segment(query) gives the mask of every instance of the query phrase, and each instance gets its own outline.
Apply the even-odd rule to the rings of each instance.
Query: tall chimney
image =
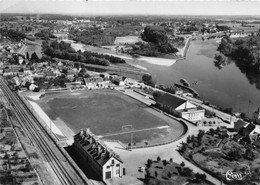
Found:
[[[80,134],[81,137],[84,133],[83,129],[81,129]]]

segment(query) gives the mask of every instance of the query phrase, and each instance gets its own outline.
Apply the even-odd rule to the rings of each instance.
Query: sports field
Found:
[[[150,108],[143,104],[115,90],[93,90],[91,91],[83,91],[59,93],[52,95],[48,95],[42,99],[41,99],[39,103],[44,110],[52,120],[59,118],[63,120],[75,133],[79,132],[81,128],[89,128],[93,133],[106,139],[117,139],[125,143],[128,143],[131,132],[135,132],[133,142],[137,143],[139,142],[156,140],[161,137],[163,140],[175,138],[181,135],[184,128],[180,123],[176,122],[176,125],[170,125],[166,120],[162,119],[151,112]]]

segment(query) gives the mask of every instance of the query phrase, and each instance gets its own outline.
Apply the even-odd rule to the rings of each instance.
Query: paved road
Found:
[[[113,149],[117,153],[121,156],[123,160],[128,167],[128,173],[133,176],[136,176],[142,178],[144,175],[139,173],[136,168],[141,165],[144,166],[148,158],[155,159],[159,156],[163,159],[170,160],[168,159],[173,158],[173,161],[177,163],[185,162],[186,166],[191,168],[194,172],[205,173],[209,181],[217,185],[222,183],[219,180],[208,174],[182,157],[177,150],[182,142],[186,142],[187,136],[190,135],[197,135],[200,129],[206,131],[213,127],[213,128],[218,126],[205,127],[201,126],[195,126],[190,123],[186,121],[185,122],[188,127],[188,131],[186,135],[178,141],[165,145],[155,147],[135,149],[131,151],[124,150],[121,146],[116,143],[108,142],[107,141],[107,145]],[[140,100],[138,101],[143,101],[147,103],[147,99],[143,96],[131,90],[124,89],[124,93],[134,97],[135,98]],[[216,114],[218,114],[226,118],[230,119],[230,115],[221,112],[216,110]],[[223,123],[224,126],[230,127],[230,124]],[[211,107],[205,107],[212,109]],[[200,103],[195,103],[198,104]]]
[[[214,112],[218,117],[220,117],[225,120],[231,122],[231,125],[239,119],[237,118],[236,117],[231,115],[218,110],[212,107],[208,106],[204,104],[203,103],[202,101],[194,98],[187,97],[183,97],[183,98],[188,100],[192,103],[198,106],[200,106],[207,110]]]
[[[172,158],[174,162],[178,163],[185,162],[186,166],[191,168],[194,172],[205,173],[207,177],[207,181],[208,180],[214,184],[219,185],[222,183],[217,179],[206,173],[205,172],[182,157],[177,150],[182,142],[186,142],[186,139],[188,135],[193,135],[193,134],[197,135],[197,134],[200,129],[207,130],[208,130],[213,127],[198,127],[194,126],[189,123],[187,123],[187,124],[189,128],[187,135],[181,139],[177,141],[170,144],[154,147],[147,148],[135,149],[131,151],[125,150],[119,144],[110,142],[106,142],[107,145],[111,148],[118,154],[120,155],[124,162],[124,163],[127,167],[127,175],[134,176],[141,178],[143,177],[143,174],[139,172],[137,168],[140,166],[144,166],[148,158],[155,160],[159,155],[163,161],[163,159],[169,160],[171,158]]]

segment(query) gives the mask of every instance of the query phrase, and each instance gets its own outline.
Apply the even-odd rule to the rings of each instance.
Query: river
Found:
[[[185,60],[181,60],[169,67],[147,64],[149,63],[140,63],[140,61],[135,61],[136,64],[147,68],[147,72],[151,73],[158,84],[171,85],[183,78],[187,80],[191,83],[197,80],[197,85],[192,85],[190,86],[199,92],[201,99],[206,100],[217,106],[224,108],[232,108],[234,112],[243,112],[251,114],[260,106],[260,91],[255,87],[259,87],[260,75],[256,75],[252,74],[247,76],[241,72],[234,61],[220,69],[214,65],[214,57],[218,44],[215,40],[195,40],[197,41],[192,41],[188,50]]]
[[[214,55],[218,46],[217,40],[212,39],[203,41],[199,40],[192,41],[188,50],[185,60],[178,61],[170,66],[162,66],[138,60],[127,60],[128,63],[146,68],[148,72],[152,74],[157,84],[162,84],[170,86],[177,82],[178,83],[181,78],[188,80],[192,84],[192,82],[197,81],[197,85],[190,86],[199,92],[201,99],[208,101],[217,106],[224,108],[232,108],[234,112],[243,112],[251,114],[260,106],[260,75],[253,75],[255,74],[245,75],[236,65],[234,61],[220,69],[214,65]]]

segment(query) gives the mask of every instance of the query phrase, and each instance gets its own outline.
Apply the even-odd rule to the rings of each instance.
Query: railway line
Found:
[[[41,124],[31,112],[30,110],[22,100],[16,92],[12,92],[2,77],[0,77],[0,87],[7,98],[11,104],[14,111],[23,129],[31,141],[39,150],[43,157],[50,166],[55,175],[59,181],[63,185],[74,185],[89,184],[73,166],[67,157],[54,140],[43,127]]]

